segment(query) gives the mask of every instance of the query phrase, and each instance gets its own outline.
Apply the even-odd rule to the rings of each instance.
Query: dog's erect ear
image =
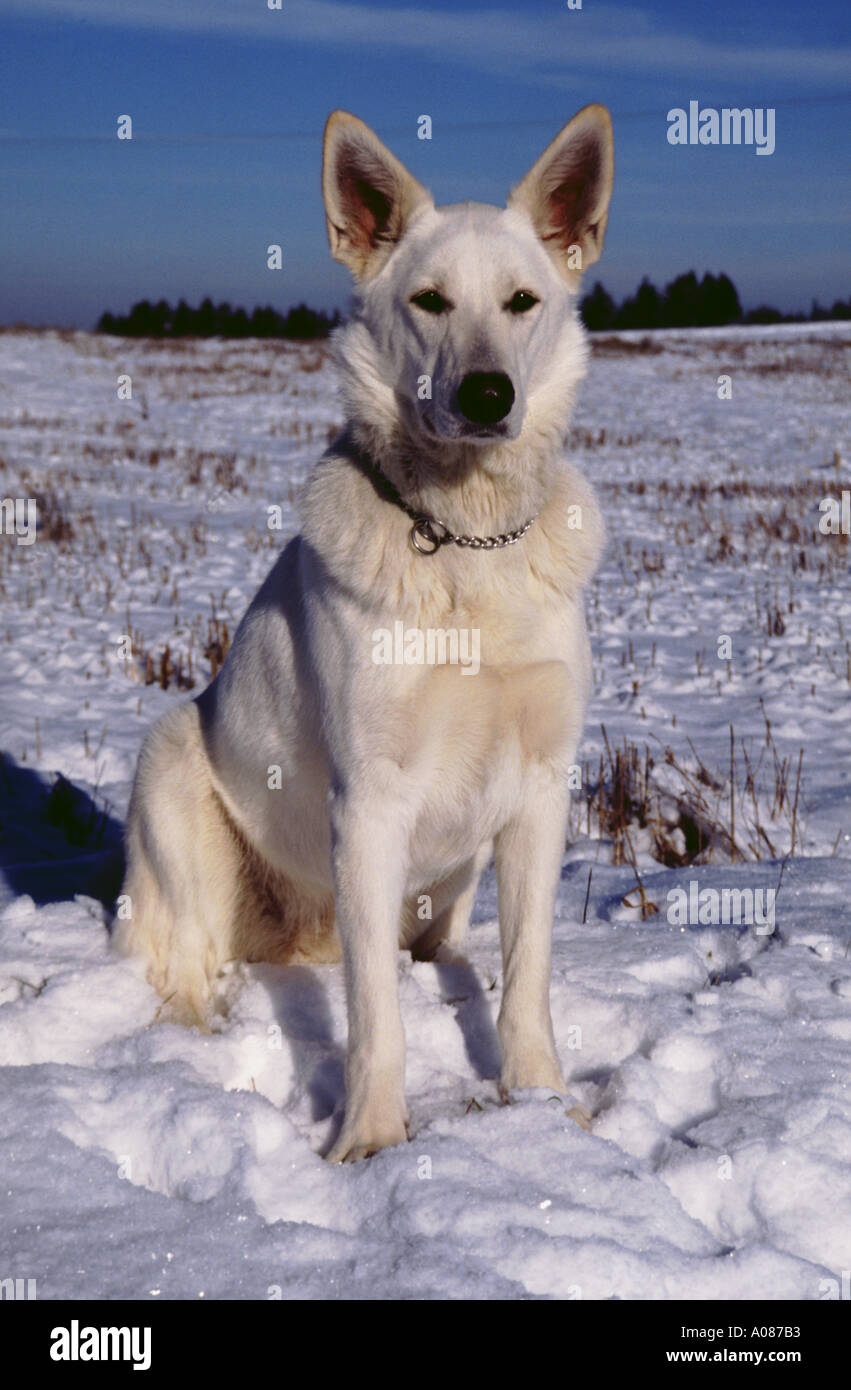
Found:
[[[613,143],[611,118],[607,107],[593,103],[581,109],[553,140],[522,181],[510,192],[508,207],[524,209],[529,215],[539,236],[569,279],[572,271],[580,271],[599,259],[602,248],[613,178]]]
[[[329,239],[333,257],[347,266],[359,280],[371,278],[383,265],[414,214],[433,202],[430,195],[359,118],[338,109],[330,115],[326,124],[323,148],[323,194]]]

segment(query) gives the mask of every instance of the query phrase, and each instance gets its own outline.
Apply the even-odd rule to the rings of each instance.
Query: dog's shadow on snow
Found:
[[[312,1122],[324,1121],[337,1112],[340,1129],[345,1098],[345,1046],[338,1042],[322,967],[253,964],[252,977],[263,984],[271,999],[274,1017],[292,1057],[295,1074],[294,1097],[305,1096],[309,1099]],[[498,1078],[501,1066],[501,1051],[486,993],[473,965],[460,956],[452,962],[434,962],[443,1004],[453,1007],[471,1068],[481,1081]]]
[[[271,999],[275,1021],[279,1026],[291,1055],[295,1072],[294,1098],[304,1094],[310,1099],[312,1121],[324,1121],[340,1106],[345,1095],[345,1049],[336,1041],[334,1022],[321,967],[292,965],[284,966],[255,964],[251,967],[253,977],[262,982]]]
[[[458,954],[452,962],[436,960],[434,963],[441,989],[441,996],[444,1004],[455,1006],[456,1020],[461,1032],[469,1063],[480,1080],[498,1079],[501,1068],[501,1049],[488,1001],[475,967],[462,955]]]
[[[51,780],[16,762],[8,753],[0,752],[0,880],[14,895],[29,895],[38,906],[73,900],[77,893],[99,900],[111,915],[124,873],[123,830],[121,822],[83,788],[68,781],[60,772]]]

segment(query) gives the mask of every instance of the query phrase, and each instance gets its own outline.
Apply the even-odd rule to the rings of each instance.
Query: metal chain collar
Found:
[[[495,536],[481,537],[452,533],[448,526],[436,519],[411,507],[401,496],[393,484],[374,461],[369,460],[368,466],[385,496],[401,508],[413,521],[409,534],[409,542],[414,550],[423,555],[433,554],[444,544],[450,542],[462,547],[489,550],[514,544],[521,539],[534,523],[536,516],[531,517],[521,528]]]

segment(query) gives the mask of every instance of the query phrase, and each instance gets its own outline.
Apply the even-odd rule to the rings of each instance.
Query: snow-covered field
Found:
[[[38,1298],[438,1298],[807,1299],[837,1296],[851,1250],[851,540],[819,533],[819,501],[851,485],[843,423],[851,324],[598,338],[569,447],[599,488],[611,545],[588,602],[597,680],[582,753],[588,769],[565,859],[554,941],[553,1018],[572,1093],[595,1117],[589,1134],[567,1118],[563,1101],[537,1092],[502,1107],[495,1088],[500,972],[493,877],[485,877],[464,968],[399,961],[412,1142],[357,1165],[332,1168],[321,1157],[343,1109],[344,999],[340,968],[234,967],[225,984],[231,1012],[207,1037],[158,1021],[158,1000],[133,965],[110,958],[105,917],[135,757],[153,717],[202,685],[276,551],[293,529],[296,488],[341,421],[323,346],[217,342],[160,344],[45,332],[0,333],[0,498],[39,497],[43,529],[32,546],[0,535],[0,1277],[37,1279]],[[669,891],[778,888],[774,930],[669,921]],[[625,747],[633,788],[621,810],[610,764]],[[131,374],[133,400],[117,399],[120,374]],[[266,510],[279,504],[284,528],[269,531]],[[647,901],[659,908],[642,919],[636,865]],[[731,377],[732,399],[718,399],[720,375]]]

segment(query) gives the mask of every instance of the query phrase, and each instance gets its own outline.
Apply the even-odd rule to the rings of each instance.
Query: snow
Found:
[[[851,1267],[851,704],[849,542],[818,533],[818,501],[851,485],[842,425],[849,324],[607,336],[597,343],[570,437],[571,451],[597,485],[612,541],[588,602],[596,685],[582,749],[592,783],[607,740],[656,750],[650,782],[666,815],[692,777],[721,819],[729,803],[730,727],[733,723],[739,862],[661,863],[649,825],[629,828],[645,894],[660,910],[642,921],[635,875],[580,796],[559,892],[553,954],[552,1014],[572,1100],[532,1091],[500,1105],[495,1024],[501,989],[495,886],[489,873],[478,896],[466,966],[399,962],[412,1142],[354,1166],[331,1167],[321,1158],[342,1115],[345,1003],[340,968],[230,967],[222,986],[230,1010],[209,1036],[158,1021],[159,1001],[135,965],[110,956],[104,904],[120,869],[118,843],[137,751],[150,721],[187,692],[144,682],[144,651],[157,666],[165,643],[200,687],[208,678],[213,616],[231,630],[291,529],[297,487],[341,419],[323,346],[215,342],[155,344],[56,332],[0,333],[0,497],[57,494],[75,530],[69,544],[42,536],[30,547],[0,536],[0,1060],[0,1277],[36,1278],[39,1298],[312,1298],[817,1299]],[[778,890],[775,929],[667,920],[668,893],[697,888]],[[777,806],[776,767],[786,759],[792,783],[804,748],[792,858],[791,796]],[[565,1113],[578,1101],[595,1117],[588,1133]],[[132,376],[133,400],[117,399],[117,377]],[[717,398],[720,374],[732,376],[732,400]],[[138,656],[121,658],[121,638],[133,633]],[[720,635],[731,636],[732,659],[718,659]],[[273,507],[282,508],[282,530],[266,529]],[[700,784],[698,757],[715,781]]]

